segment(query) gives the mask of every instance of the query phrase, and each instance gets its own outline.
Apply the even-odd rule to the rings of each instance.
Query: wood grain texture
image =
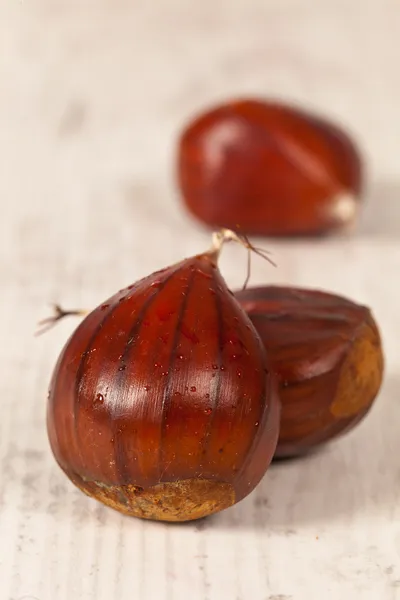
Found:
[[[0,438],[0,600],[188,600],[340,600],[344,598],[395,600],[400,599],[400,461],[399,457],[400,317],[399,127],[398,40],[400,9],[397,0],[370,0],[363,5],[345,0],[271,0],[204,2],[199,3],[92,0],[0,0],[0,244],[2,364]],[[47,301],[60,300],[67,306],[94,306],[135,279],[209,247],[209,235],[183,214],[176,200],[171,174],[174,140],[183,122],[201,108],[237,93],[283,96],[325,113],[349,127],[369,158],[370,180],[365,216],[353,237],[333,238],[322,243],[267,243],[280,267],[275,270],[254,260],[252,284],[288,283],[329,289],[371,306],[381,327],[387,356],[386,380],[379,399],[365,422],[346,438],[303,460],[274,466],[247,500],[205,522],[180,526],[149,523],[123,517],[84,496],[61,474],[52,457],[46,435],[45,410],[48,383],[57,355],[76,324],[67,321],[40,340],[32,336],[36,320],[47,314]],[[226,248],[221,261],[222,272],[233,289],[243,284],[246,260],[239,248]]]

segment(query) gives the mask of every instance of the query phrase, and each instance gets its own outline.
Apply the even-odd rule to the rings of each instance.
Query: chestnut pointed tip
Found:
[[[355,195],[347,191],[343,191],[334,196],[329,202],[329,205],[324,210],[325,216],[329,218],[337,227],[352,228],[356,221],[359,211],[359,203]]]

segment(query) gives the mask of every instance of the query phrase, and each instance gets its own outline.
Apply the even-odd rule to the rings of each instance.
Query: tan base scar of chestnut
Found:
[[[199,519],[232,506],[235,502],[235,493],[231,484],[199,479],[192,479],[158,484],[146,490],[133,485],[115,486],[86,481],[76,477],[72,480],[83,492],[112,508],[127,515],[152,520],[174,522],[181,522]]]
[[[354,195],[349,192],[344,191],[331,198],[323,205],[322,212],[325,217],[329,217],[337,225],[347,232],[351,232],[355,229],[359,210],[359,203]]]
[[[352,350],[343,364],[335,397],[330,407],[330,411],[335,417],[346,418],[357,414],[364,408],[369,406],[378,392],[382,381],[383,363],[384,361],[378,331],[367,322],[361,326],[358,338],[354,343]]]

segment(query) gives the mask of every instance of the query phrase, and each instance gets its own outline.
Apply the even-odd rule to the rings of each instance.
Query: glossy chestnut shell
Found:
[[[381,385],[384,361],[379,331],[369,309],[337,295],[314,290],[275,286],[266,286],[237,292],[236,296],[254,324],[264,344],[274,372],[279,382],[279,393],[282,405],[281,426],[275,457],[296,456],[353,428],[369,411]]]
[[[279,423],[279,405],[276,388],[267,364],[264,347],[252,324],[226,285],[211,254],[204,254],[186,260],[144,279],[115,295],[93,311],[80,325],[65,346],[54,372],[48,406],[48,429],[51,446],[58,463],[72,481],[86,493],[127,514],[150,519],[173,521],[197,519],[230,506],[250,493],[265,473],[276,447]]]
[[[184,128],[178,140],[177,161],[177,178],[183,201],[191,213],[209,226],[224,227],[247,234],[278,236],[323,234],[352,223],[358,211],[362,180],[362,165],[358,150],[348,135],[334,124],[294,107],[276,102],[253,99],[245,99],[225,103],[201,114]]]

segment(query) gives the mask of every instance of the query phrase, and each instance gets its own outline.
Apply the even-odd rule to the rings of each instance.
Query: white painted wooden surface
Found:
[[[0,478],[0,600],[330,600],[335,599],[395,600],[400,598],[400,157],[399,0],[204,0],[195,3],[182,0],[0,0],[0,279],[1,283]],[[255,492],[239,505],[201,524],[170,526],[127,519],[83,496],[62,475],[50,454],[45,429],[45,409],[48,381],[59,350],[75,324],[69,321],[39,340],[31,337],[37,318],[47,315],[47,301],[62,300],[66,306],[91,306],[143,275],[209,246],[208,234],[185,215],[177,201],[171,173],[175,135],[183,121],[205,105],[229,96],[248,93],[281,96],[325,113],[349,127],[364,148],[369,169],[368,203],[361,225],[353,236],[317,242],[268,243],[280,265],[277,271],[255,260],[252,282],[279,281],[329,288],[372,306],[382,328],[387,354],[386,381],[375,410],[356,431],[310,458],[273,467]],[[222,261],[223,272],[232,287],[242,283],[246,259],[237,248],[227,248]]]

